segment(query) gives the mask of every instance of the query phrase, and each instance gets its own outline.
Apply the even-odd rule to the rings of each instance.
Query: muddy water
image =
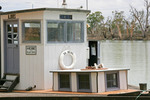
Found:
[[[149,90],[150,88],[150,41],[101,41],[100,51],[101,57],[101,63],[102,63],[106,66],[104,67],[113,68],[128,68],[130,69],[128,75],[128,82],[129,84],[139,86],[139,83],[147,83],[148,87]]]

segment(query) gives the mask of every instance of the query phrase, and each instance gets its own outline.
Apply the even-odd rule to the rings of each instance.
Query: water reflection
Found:
[[[104,67],[113,68],[130,68],[128,79],[129,79],[129,84],[139,86],[139,83],[145,83],[145,81],[148,85],[148,89],[150,89],[150,54],[150,41],[101,41],[100,51],[101,55],[101,63],[102,63],[106,66]]]

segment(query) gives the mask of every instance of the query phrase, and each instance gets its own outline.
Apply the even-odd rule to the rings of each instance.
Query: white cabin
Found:
[[[37,90],[42,89],[52,89],[53,78],[52,73],[49,73],[49,71],[56,70],[60,70],[60,66],[59,61],[60,56],[63,51],[68,50],[72,52],[76,55],[76,63],[74,64],[74,68],[77,69],[85,68],[88,64],[88,55],[89,51],[87,50],[88,45],[86,37],[87,37],[86,32],[87,34],[86,25],[86,20],[87,14],[91,12],[88,10],[75,9],[53,8],[40,8],[36,9],[31,9],[15,11],[5,12],[1,13],[1,65],[2,67],[1,74],[2,77],[4,73],[19,74],[20,76],[20,81],[16,88],[16,89],[23,90],[31,86],[33,87],[35,84]],[[68,56],[64,58],[64,65],[70,65],[73,61]]]

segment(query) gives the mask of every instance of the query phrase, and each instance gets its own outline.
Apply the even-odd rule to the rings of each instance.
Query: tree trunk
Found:
[[[132,25],[131,23],[130,34],[131,39],[133,36],[133,32],[135,24],[135,23],[134,21]]]
[[[109,30],[111,34],[112,40],[114,38],[114,34],[112,29],[113,28],[109,27]]]
[[[141,23],[140,19],[137,18],[137,16],[135,16],[137,19],[139,23],[143,36],[144,39],[146,37],[144,29],[142,25],[142,21]]]
[[[122,39],[122,36],[120,28],[118,24],[116,24],[118,31],[119,38]]]
[[[148,25],[149,19],[149,12],[150,2],[149,4],[148,0],[145,0],[146,6],[146,17],[145,28],[143,36],[145,38],[149,28],[149,23]]]
[[[129,37],[129,25],[127,24],[126,27],[126,31],[128,39]]]
[[[135,17],[138,22],[140,26],[143,37],[144,38],[145,38],[148,31],[149,23],[148,24],[149,19],[148,21],[149,17],[149,13],[150,3],[149,4],[148,0],[145,0],[146,11],[146,15],[143,14],[145,13],[140,13],[139,10],[138,12],[136,8],[133,8],[131,5],[131,12],[132,12],[134,17]],[[145,20],[143,19],[146,18]]]

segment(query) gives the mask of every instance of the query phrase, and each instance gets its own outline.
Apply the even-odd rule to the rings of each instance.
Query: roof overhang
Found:
[[[30,9],[20,10],[12,11],[4,12],[0,13],[0,15],[5,15],[12,14],[16,13],[14,14],[19,13],[23,13],[30,12],[43,11],[57,11],[70,12],[80,12],[87,13],[87,14],[91,12],[90,10],[77,9],[73,9],[61,8],[37,8],[35,9]]]

